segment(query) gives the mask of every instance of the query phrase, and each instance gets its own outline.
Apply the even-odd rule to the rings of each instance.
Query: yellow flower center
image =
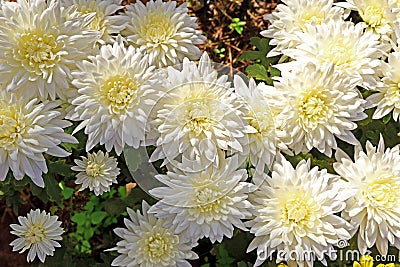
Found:
[[[43,241],[46,237],[45,231],[41,224],[32,224],[34,225],[30,226],[25,235],[25,238],[28,244],[29,245]]]
[[[382,19],[384,19],[384,9],[382,8],[383,7],[370,5],[360,12],[360,15],[364,21],[365,22],[372,27],[374,27],[378,26],[382,23]]]
[[[328,45],[328,46],[324,52],[324,60],[328,62],[333,62],[336,68],[340,70],[345,68],[347,63],[353,62],[356,55],[353,54],[353,50],[351,44],[347,42],[349,41],[339,39],[334,42]]]
[[[95,11],[95,10],[88,7],[81,7],[79,10],[79,14],[81,15],[85,15],[91,13],[96,13],[92,21],[87,27],[87,29],[100,31],[100,32],[104,29],[105,25],[105,23],[104,19],[105,15],[101,13]]]
[[[382,173],[381,174],[377,174],[377,178],[370,180],[365,190],[365,195],[370,204],[377,207],[386,208],[392,208],[397,207],[400,201],[400,197],[398,193],[400,189],[400,184],[394,183],[395,179],[392,173]]]
[[[170,19],[166,16],[162,14],[150,13],[147,18],[146,22],[141,25],[143,25],[140,30],[139,34],[144,41],[155,44],[161,44],[167,42],[175,33],[175,27],[171,23]]]
[[[301,125],[303,125],[303,128],[314,130],[318,125],[323,124],[328,120],[331,114],[332,110],[331,111],[329,100],[325,94],[317,89],[318,90],[312,90],[300,96],[297,102],[297,106],[298,114]]]
[[[306,207],[306,203],[303,199],[299,198],[293,198],[295,199],[291,199],[286,202],[285,211],[285,218],[290,221],[293,222],[297,223],[303,220],[307,217],[308,213],[308,210],[304,207]]]
[[[0,147],[6,149],[13,149],[17,143],[21,135],[25,133],[25,122],[22,117],[22,116],[15,108],[7,106],[5,103],[1,103],[0,110]]]
[[[397,108],[400,108],[400,83],[392,83],[387,89],[385,93],[385,99],[387,103],[393,105]]]
[[[285,223],[290,224],[302,225],[310,220],[314,220],[313,215],[314,217],[314,211],[318,209],[318,206],[312,197],[313,196],[308,196],[303,192],[295,192],[289,193],[285,192],[286,197],[282,199],[281,209],[282,219]]]
[[[210,215],[216,214],[220,213],[221,210],[223,205],[221,200],[222,194],[221,192],[216,191],[211,188],[202,186],[201,188],[195,190],[195,202],[197,203],[197,207],[198,211],[207,216],[207,214]]]
[[[304,32],[306,32],[308,31],[307,27],[311,24],[313,23],[318,24],[322,24],[322,23],[324,20],[323,13],[318,13],[314,11],[315,12],[310,12],[306,13],[301,17],[299,25],[300,29]]]
[[[90,162],[86,167],[86,174],[92,178],[95,178],[102,174],[102,172],[103,166],[95,162]]]
[[[206,99],[199,99],[197,100],[189,101],[184,104],[186,112],[185,118],[186,122],[184,127],[197,135],[201,134],[202,132],[210,130],[215,123],[213,119],[212,120],[212,115],[207,102],[210,102]]]
[[[249,119],[247,120],[249,125],[256,129],[259,133],[267,133],[271,132],[274,128],[274,121],[271,114],[268,110],[260,110],[255,111],[251,111],[248,115]]]
[[[139,83],[136,79],[131,77],[127,75],[116,75],[106,80],[103,85],[100,89],[106,104],[109,108],[111,112],[118,115],[125,112],[133,101],[136,99],[137,92],[140,87]]]
[[[158,227],[146,235],[143,241],[143,245],[140,252],[144,253],[147,260],[153,264],[155,264],[166,261],[166,259],[174,259],[177,252],[175,247],[179,242],[179,238],[177,235],[173,235],[171,231],[166,229],[162,229]]]
[[[20,61],[22,66],[28,71],[37,75],[42,75],[46,79],[49,75],[49,69],[53,68],[57,63],[60,59],[62,53],[58,53],[63,45],[58,43],[56,37],[50,34],[29,32],[30,33],[24,33],[19,35],[18,45],[14,53],[14,58],[19,61]]]

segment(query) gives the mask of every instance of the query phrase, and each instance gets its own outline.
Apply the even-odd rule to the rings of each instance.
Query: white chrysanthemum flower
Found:
[[[115,40],[115,36],[117,35],[124,29],[127,22],[126,17],[120,14],[114,14],[125,7],[121,5],[122,0],[62,0],[61,2],[63,6],[68,7],[74,6],[79,14],[82,15],[95,12],[95,16],[90,24],[86,26],[87,29],[99,31],[102,34],[98,40],[99,44],[111,43]]]
[[[379,119],[383,117],[393,111],[393,116],[394,120],[400,121],[400,57],[400,51],[396,51],[388,55],[388,62],[382,62],[381,69],[383,75],[382,82],[376,89],[378,92],[368,97],[367,100],[369,107],[373,107],[377,106],[372,118],[375,119]]]
[[[60,227],[61,223],[58,219],[58,216],[51,216],[50,213],[37,209],[35,210],[30,210],[26,217],[24,216],[19,216],[18,220],[20,224],[11,224],[10,226],[12,229],[11,234],[17,235],[19,237],[11,242],[9,246],[13,246],[13,251],[21,250],[20,254],[29,249],[27,256],[27,261],[30,262],[34,260],[37,256],[43,264],[47,255],[53,256],[56,247],[62,247],[56,240],[62,240],[62,235],[64,230]]]
[[[182,63],[185,56],[191,60],[198,60],[201,55],[200,49],[196,45],[204,43],[205,38],[197,28],[196,17],[189,17],[186,2],[176,7],[177,1],[165,2],[161,0],[150,0],[145,5],[140,1],[126,6],[126,15],[129,22],[123,34],[132,45],[149,54],[150,64],[159,67],[170,66]]]
[[[394,25],[397,19],[396,13],[392,11],[396,6],[392,0],[347,0],[344,2],[339,2],[335,4],[335,5],[351,10],[357,11],[363,20],[360,24],[369,31],[371,31],[380,35],[390,37],[394,34]]]
[[[120,255],[112,261],[112,266],[145,267],[189,267],[192,265],[186,260],[192,260],[198,258],[197,254],[192,251],[192,243],[184,241],[181,235],[174,233],[173,229],[168,229],[163,226],[165,220],[158,219],[152,214],[147,213],[150,207],[144,200],[142,206],[142,210],[143,216],[139,211],[135,212],[128,207],[127,210],[130,219],[124,219],[126,228],[117,228],[113,231],[124,240],[118,242],[116,247],[109,250],[116,250]]]
[[[347,240],[351,237],[348,231],[351,227],[349,223],[335,214],[345,209],[345,201],[352,194],[346,190],[339,176],[327,173],[326,169],[318,170],[317,166],[310,170],[310,161],[301,160],[295,168],[279,153],[273,168],[272,177],[266,177],[265,182],[249,197],[254,207],[256,217],[247,223],[251,227],[250,232],[256,236],[248,247],[248,252],[257,248],[257,258],[255,266],[261,265],[264,260],[270,257],[274,252],[279,251],[278,260],[284,261],[293,260],[294,250],[298,257],[296,266],[313,266],[313,260],[317,258],[326,265],[325,254],[332,256],[328,251],[334,251],[333,247],[340,240]],[[314,259],[309,255],[315,255]]]
[[[244,147],[247,143],[247,132],[249,128],[245,116],[248,112],[248,107],[243,99],[230,88],[231,84],[227,82],[228,76],[224,75],[218,78],[218,74],[213,68],[208,55],[204,52],[199,65],[185,58],[181,72],[173,67],[167,67],[168,76],[164,84],[167,90],[155,107],[154,112],[158,112],[154,124],[158,135],[156,143],[157,147],[151,156],[150,160],[166,159],[166,162],[170,162],[181,156],[195,161],[212,162],[216,164],[225,157],[223,151],[227,151],[231,154],[244,151]]]
[[[270,98],[278,97],[281,101],[275,101],[271,107],[276,108],[281,111],[277,116],[276,123],[281,124],[282,130],[288,133],[292,138],[291,143],[287,143],[288,147],[294,149],[295,153],[308,152],[314,147],[326,155],[331,156],[332,150],[337,148],[336,137],[350,144],[357,145],[358,141],[354,136],[351,131],[357,128],[355,121],[361,120],[367,117],[363,106],[365,102],[356,88],[356,81],[346,77],[344,78],[334,71],[333,64],[317,67],[311,63],[307,64],[298,64],[298,67],[290,71],[284,69],[284,65],[280,66],[282,70],[282,77],[276,78],[275,87],[269,87],[265,89],[269,91]]]
[[[198,172],[199,167],[192,168],[188,167],[185,171],[170,171],[165,175],[156,175],[157,179],[169,187],[157,187],[148,192],[161,200],[150,209],[150,212],[155,214],[155,216],[166,220],[164,226],[174,229],[178,234],[182,234],[193,242],[197,242],[198,239],[205,237],[209,238],[213,243],[216,241],[221,242],[224,236],[231,238],[233,234],[234,226],[245,231],[247,230],[242,220],[250,217],[252,206],[247,199],[249,193],[255,190],[254,185],[243,181],[247,180],[247,172],[243,169],[237,170],[237,165],[235,160],[224,160],[217,169],[213,164]]]
[[[332,63],[335,65],[335,71],[340,73],[345,76],[360,80],[358,84],[368,89],[375,89],[378,79],[379,81],[378,72],[381,63],[380,59],[383,54],[384,46],[379,43],[379,36],[369,32],[364,32],[363,26],[359,24],[355,25],[351,21],[331,20],[329,22],[319,25],[311,25],[305,33],[298,32],[299,44],[296,48],[283,50],[284,54],[298,61],[310,61],[317,65]]]
[[[158,88],[162,82],[162,77],[156,74],[154,67],[148,67],[148,56],[143,54],[131,46],[126,49],[121,38],[112,45],[106,45],[102,46],[98,55],[90,56],[90,60],[78,65],[79,71],[72,72],[74,79],[72,83],[78,88],[79,96],[71,102],[76,106],[68,115],[70,119],[83,121],[75,130],[75,132],[85,127],[85,132],[88,136],[86,147],[87,152],[99,143],[104,145],[108,152],[114,148],[117,154],[121,154],[125,144],[137,148],[144,139],[148,127],[146,118],[155,102],[152,98],[157,98],[156,91],[162,91]]]
[[[0,90],[0,181],[4,181],[9,170],[11,170],[15,179],[20,180],[26,175],[31,178],[34,183],[40,187],[44,187],[44,182],[41,174],[48,171],[43,153],[58,157],[65,157],[71,154],[57,146],[62,142],[75,143],[79,142],[75,138],[68,134],[64,133],[63,129],[71,125],[70,122],[63,120],[64,114],[60,112],[57,108],[61,103],[57,101],[47,101],[39,102],[35,99],[31,100],[23,98],[19,98],[15,95],[4,90]]]
[[[83,29],[92,19],[88,16],[72,19],[68,10],[61,7],[59,1],[53,0],[48,1],[42,0],[18,0],[17,3],[5,2],[0,9],[0,49],[3,53],[0,53],[0,80],[5,84],[8,91],[16,91],[21,97],[39,97],[46,100],[48,96],[53,100],[57,97],[64,99],[74,96],[77,91],[70,87],[71,73],[76,67],[76,63],[82,60],[92,53],[99,34],[97,31],[83,31]]]
[[[234,76],[234,82],[235,92],[241,96],[246,101],[250,108],[249,112],[246,116],[249,125],[254,128],[254,132],[248,133],[249,145],[247,147],[249,151],[245,151],[245,155],[250,157],[250,161],[255,168],[257,172],[263,172],[265,168],[270,168],[275,156],[277,148],[277,140],[275,124],[274,125],[275,116],[269,107],[267,99],[263,95],[262,90],[258,88],[254,80],[250,79],[248,86],[240,76]]]
[[[366,144],[366,154],[359,145],[355,148],[354,161],[342,151],[338,150],[335,156],[338,162],[333,164],[335,170],[342,178],[348,182],[347,187],[352,188],[356,190],[352,197],[347,200],[345,209],[342,214],[342,217],[348,220],[355,228],[353,235],[359,228],[358,235],[358,247],[362,255],[366,253],[368,248],[371,248],[375,244],[380,254],[386,255],[388,251],[388,242],[400,250],[400,226],[398,222],[400,221],[400,145],[385,150],[383,138],[381,137],[378,147],[374,147],[368,140]]]
[[[271,38],[270,45],[276,45],[267,55],[270,57],[282,54],[282,50],[288,48],[294,48],[298,43],[296,35],[297,32],[307,32],[307,28],[312,24],[321,24],[331,19],[338,20],[342,20],[349,14],[345,14],[343,9],[337,7],[333,7],[333,0],[283,0],[283,4],[279,4],[276,8],[277,12],[274,12],[265,16],[265,19],[270,20],[271,24],[268,29],[261,32],[261,35]]]
[[[121,171],[117,166],[117,159],[113,157],[109,157],[108,153],[105,153],[101,151],[96,152],[98,153],[88,153],[87,157],[81,156],[82,160],[75,159],[74,161],[77,166],[73,166],[71,169],[79,172],[76,176],[77,178],[75,182],[77,184],[82,184],[81,191],[87,188],[91,191],[94,191],[95,195],[97,196],[109,191],[110,191],[110,187],[113,183],[117,183],[117,177]]]

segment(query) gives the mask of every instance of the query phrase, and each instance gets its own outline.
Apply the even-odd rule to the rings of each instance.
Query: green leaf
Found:
[[[30,190],[33,195],[39,197],[43,202],[47,203],[49,200],[49,198],[44,188],[41,188],[36,185],[32,182],[30,184]]]
[[[111,198],[113,199],[108,199],[104,201],[104,208],[106,212],[111,215],[118,215],[125,211],[126,206],[127,206],[125,202],[121,199]]]
[[[86,214],[82,213],[78,213],[74,214],[71,218],[71,222],[72,221],[78,224],[79,225],[83,225],[85,222],[87,218]]]
[[[382,121],[385,125],[389,123],[391,119],[391,113],[388,113],[387,115],[382,118]]]
[[[262,65],[267,69],[272,65],[277,63],[278,62],[280,58],[279,56],[271,57],[267,57],[267,55],[272,48],[269,44],[270,40],[270,39],[267,38],[254,37],[250,38],[250,44],[256,47],[257,51],[246,51],[237,59],[240,60],[254,60],[252,61],[260,60]]]
[[[65,177],[70,177],[74,174],[73,173],[71,170],[71,165],[68,164],[64,161],[66,160],[57,160],[59,161],[49,162],[48,161],[48,165],[49,173],[57,174],[61,175]]]
[[[89,228],[85,230],[84,234],[84,238],[87,240],[89,240],[94,234],[94,230],[93,228]]]
[[[83,209],[89,212],[90,212],[94,210],[94,205],[93,201],[88,201],[90,202],[87,202],[85,206],[84,205]]]
[[[73,194],[74,193],[74,189],[73,189],[69,187],[64,187],[64,189],[62,191],[63,196],[65,200],[69,199]]]
[[[262,65],[258,64],[253,64],[255,65],[251,65],[246,68],[246,72],[247,72],[249,76],[255,78],[259,80],[266,81],[270,82],[272,80],[268,76],[266,68]]]
[[[59,186],[58,182],[55,178],[53,173],[49,172],[48,174],[43,175],[43,177],[45,184],[45,188],[46,192],[49,197],[50,200],[58,203],[62,203],[63,199],[63,197],[60,186]]]
[[[280,76],[281,72],[280,74],[280,70],[274,67],[269,67],[268,71],[269,71],[271,77],[278,76]]]
[[[92,213],[90,217],[91,218],[91,222],[96,225],[97,224],[98,224],[107,216],[107,212],[101,211],[96,211]]]
[[[126,198],[126,186],[121,186],[119,187],[118,188],[118,193],[121,198],[124,199]]]

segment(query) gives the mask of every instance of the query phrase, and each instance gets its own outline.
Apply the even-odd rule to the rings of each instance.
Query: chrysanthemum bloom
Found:
[[[356,88],[356,81],[346,77],[342,77],[337,73],[334,72],[333,64],[317,67],[313,64],[309,63],[307,64],[300,64],[291,71],[287,71],[282,65],[282,77],[277,78],[277,82],[275,82],[275,88],[271,87],[266,88],[271,98],[278,97],[281,101],[275,101],[271,108],[281,110],[277,116],[276,123],[280,123],[283,131],[287,132],[292,138],[291,143],[287,143],[288,147],[294,149],[295,153],[302,153],[310,151],[314,146],[321,152],[329,156],[332,154],[332,149],[337,149],[336,137],[350,144],[356,145],[358,142],[351,131],[357,128],[355,121],[361,120],[367,117],[364,111],[363,105],[365,102]]]
[[[91,23],[85,27],[88,29],[99,31],[102,34],[98,40],[99,44],[111,43],[115,40],[115,36],[119,34],[125,27],[127,21],[126,17],[119,14],[114,14],[125,7],[121,5],[122,0],[62,0],[62,5],[66,7],[74,6],[81,16],[90,13],[96,13]]]
[[[192,260],[198,258],[197,254],[192,251],[192,244],[182,239],[181,235],[174,233],[173,229],[168,229],[163,226],[164,220],[158,219],[152,214],[147,213],[150,207],[144,200],[142,206],[142,215],[139,210],[135,213],[131,208],[126,208],[130,219],[124,219],[126,228],[118,228],[114,229],[115,233],[124,240],[118,242],[116,247],[109,250],[116,250],[120,255],[112,261],[112,266],[145,267],[189,267],[192,265],[186,260]]]
[[[187,238],[195,242],[199,239],[205,237],[210,239],[213,243],[216,241],[221,242],[224,236],[231,238],[233,234],[234,226],[242,230],[247,231],[246,227],[241,220],[249,218],[252,215],[251,210],[252,206],[247,199],[249,193],[255,190],[254,185],[243,181],[247,180],[247,172],[243,169],[238,170],[234,160],[225,160],[218,168],[212,165],[201,171],[195,171],[199,168],[196,166],[193,171],[189,168],[185,171],[170,171],[165,175],[156,175],[157,179],[169,187],[158,187],[150,190],[150,193],[161,200],[150,209],[149,213],[154,213],[156,217],[166,220],[164,226],[175,230],[177,234],[182,234]]]
[[[248,247],[248,252],[257,248],[257,259],[254,266],[260,266],[263,261],[271,256],[274,252],[279,251],[278,260],[288,261],[288,266],[313,266],[313,260],[316,258],[326,265],[325,254],[330,255],[329,251],[333,251],[333,247],[340,240],[347,240],[351,237],[348,231],[351,227],[346,221],[335,214],[345,209],[345,200],[350,197],[349,191],[344,188],[339,176],[327,173],[326,169],[318,170],[317,166],[310,170],[310,161],[301,160],[295,168],[279,153],[273,168],[271,177],[266,177],[265,182],[250,196],[250,200],[254,206],[255,217],[247,223],[251,227],[250,232],[256,236]],[[294,262],[294,251],[298,257]]]
[[[243,99],[233,91],[226,75],[219,76],[213,68],[208,55],[204,53],[198,65],[194,62],[185,59],[181,71],[171,67],[167,68],[168,76],[164,83],[167,90],[155,107],[153,112],[157,112],[157,117],[154,121],[154,127],[158,134],[156,142],[157,148],[151,156],[150,160],[166,159],[166,162],[170,162],[181,156],[194,161],[211,162],[216,164],[225,157],[223,150],[231,154],[244,151],[244,147],[247,143],[247,133],[250,129],[245,117],[248,112],[248,107]]]
[[[298,43],[296,35],[297,32],[307,32],[307,28],[312,24],[319,24],[324,23],[331,19],[338,20],[342,20],[347,16],[349,12],[345,13],[343,9],[338,7],[333,7],[333,0],[283,0],[283,4],[279,4],[276,8],[276,12],[266,15],[265,19],[270,21],[271,23],[267,30],[262,31],[260,34],[271,39],[270,44],[276,46],[268,54],[269,57],[273,56],[280,55],[283,49],[295,47]]]
[[[77,178],[75,182],[77,184],[82,184],[81,191],[87,188],[94,192],[96,196],[104,193],[110,191],[110,187],[113,183],[117,183],[117,177],[121,171],[117,166],[117,159],[113,157],[109,157],[108,153],[105,153],[101,151],[96,152],[98,153],[88,153],[87,158],[82,156],[82,160],[75,159],[74,161],[77,166],[73,166],[71,169],[79,172],[76,176]]]
[[[346,209],[342,212],[342,217],[349,221],[355,228],[353,235],[358,228],[358,247],[361,253],[365,254],[368,248],[371,248],[375,244],[380,254],[386,255],[388,251],[388,243],[400,249],[400,227],[398,222],[400,221],[400,145],[385,150],[382,136],[377,148],[369,142],[366,143],[366,153],[362,151],[362,146],[355,146],[354,163],[350,157],[340,150],[337,151],[335,156],[338,162],[333,165],[335,170],[344,180],[348,181],[348,187],[357,190],[346,203]]]
[[[8,91],[16,91],[21,97],[28,98],[33,96],[45,99],[49,96],[53,101],[57,96],[64,99],[75,95],[76,90],[70,87],[71,71],[76,68],[76,63],[82,60],[92,53],[99,34],[97,31],[83,31],[84,27],[92,21],[90,16],[72,19],[67,9],[60,7],[59,1],[53,0],[48,1],[42,0],[18,0],[17,3],[7,2],[1,5],[0,12],[0,52],[0,79]]]
[[[395,1],[389,0],[346,0],[346,1],[337,3],[334,5],[340,6],[349,10],[359,11],[358,12],[363,21],[359,23],[368,31],[371,31],[380,35],[386,39],[391,38],[394,33],[394,26],[396,22],[397,18],[396,14],[393,10],[396,6]]]
[[[121,38],[112,45],[106,45],[102,46],[98,55],[90,57],[90,61],[85,61],[78,65],[79,70],[72,73],[74,78],[73,83],[78,89],[79,96],[71,102],[76,106],[68,115],[69,119],[83,121],[76,129],[74,133],[83,128],[88,137],[86,148],[87,152],[97,144],[104,145],[108,152],[114,148],[117,154],[121,154],[125,144],[137,148],[143,140],[148,127],[146,126],[148,114],[155,102],[152,98],[157,96],[156,91],[162,91],[158,88],[163,81],[155,71],[154,67],[148,67],[148,56],[143,54],[131,46],[126,49]]]
[[[377,106],[372,118],[375,119],[379,119],[383,117],[393,111],[393,119],[399,121],[400,121],[400,57],[400,51],[396,51],[389,54],[388,58],[388,62],[382,62],[381,69],[383,75],[382,82],[376,89],[378,92],[372,95],[367,98],[368,106],[373,107]]]
[[[20,180],[26,175],[31,178],[34,183],[40,187],[44,187],[44,182],[42,177],[42,173],[47,173],[47,168],[45,159],[43,153],[58,157],[65,157],[71,154],[57,146],[62,142],[75,143],[79,142],[75,138],[68,134],[64,133],[63,129],[71,125],[71,123],[62,119],[64,115],[57,108],[61,103],[57,101],[46,101],[40,102],[36,99],[30,100],[26,98],[19,98],[15,95],[4,90],[0,90],[0,181],[4,181],[9,170],[11,170],[15,179]]]
[[[270,109],[267,101],[262,92],[257,86],[253,79],[250,80],[248,86],[240,76],[234,76],[234,82],[235,92],[239,94],[246,101],[249,106],[250,110],[246,116],[248,123],[255,130],[251,133],[248,133],[249,144],[245,152],[246,158],[249,154],[252,165],[255,166],[257,172],[264,171],[265,167],[270,168],[275,156],[277,148],[276,146],[277,138],[275,131],[276,130],[274,122],[275,118],[275,114]]]
[[[373,263],[374,261],[372,256],[366,255],[364,255],[360,257],[359,262],[355,261],[353,263],[353,267],[373,267]]]
[[[150,0],[145,5],[140,1],[136,1],[136,3],[126,6],[126,15],[129,22],[123,32],[123,34],[132,45],[149,54],[150,64],[159,67],[170,66],[182,63],[185,56],[191,60],[198,60],[201,55],[199,48],[195,45],[204,44],[205,38],[197,28],[196,17],[191,17],[187,14],[188,10],[185,3],[177,7],[177,1],[167,2],[160,0]]]
[[[30,262],[34,260],[37,256],[41,262],[44,262],[47,255],[53,256],[56,247],[62,247],[56,240],[62,240],[62,235],[64,230],[60,227],[61,223],[58,219],[58,216],[51,216],[50,213],[36,209],[29,212],[26,217],[22,216],[17,217],[20,224],[11,224],[10,226],[12,229],[11,234],[17,235],[19,237],[9,244],[13,247],[13,251],[21,250],[20,254],[29,249],[27,256],[27,261]]]
[[[362,86],[368,89],[375,89],[379,79],[378,74],[378,70],[380,66],[381,57],[385,48],[379,41],[379,36],[371,32],[364,32],[364,27],[360,24],[355,25],[351,21],[331,20],[326,23],[318,25],[310,25],[307,32],[298,32],[299,44],[294,48],[282,50],[284,54],[298,61],[310,61],[317,65],[329,63],[333,63],[335,67],[335,71],[341,74],[359,80],[358,85]]]

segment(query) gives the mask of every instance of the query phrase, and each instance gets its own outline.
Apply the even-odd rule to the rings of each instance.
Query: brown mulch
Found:
[[[268,22],[263,19],[265,15],[271,13],[276,7],[278,0],[266,0],[262,1],[254,0],[211,0],[208,4],[204,4],[202,9],[195,11],[191,8],[190,12],[198,18],[198,23],[200,28],[206,36],[207,40],[206,44],[201,47],[202,51],[207,51],[213,61],[227,65],[243,72],[248,63],[247,62],[237,60],[243,52],[254,48],[249,43],[250,37],[260,36],[259,32],[267,28]],[[235,30],[229,28],[233,18],[240,18],[240,21],[246,21],[242,34],[238,34]],[[225,52],[220,54],[216,53],[215,49],[220,49],[225,47]]]

